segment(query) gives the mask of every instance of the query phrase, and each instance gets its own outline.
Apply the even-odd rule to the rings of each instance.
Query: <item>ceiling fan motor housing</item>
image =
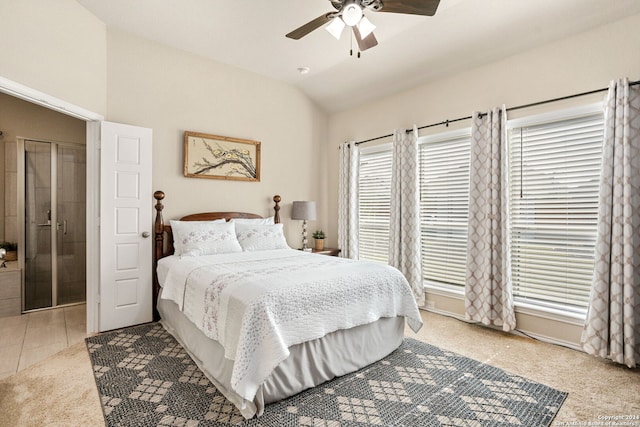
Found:
[[[366,8],[375,11],[380,11],[383,7],[383,2],[380,0],[330,0],[330,2],[335,9],[339,11],[345,6],[350,3],[355,3],[359,5],[362,9]]]

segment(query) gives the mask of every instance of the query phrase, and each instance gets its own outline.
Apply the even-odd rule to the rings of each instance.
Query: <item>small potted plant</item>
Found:
[[[5,249],[6,253],[4,257],[5,261],[13,261],[17,260],[17,243],[13,242],[4,241],[0,242],[0,247],[1,249]]]
[[[324,240],[326,236],[323,230],[316,230],[312,235],[312,236],[315,240],[315,249],[318,250],[323,250],[324,248]]]

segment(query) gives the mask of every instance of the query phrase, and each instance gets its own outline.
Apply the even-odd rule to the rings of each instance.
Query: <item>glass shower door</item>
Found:
[[[24,272],[24,311],[82,302],[86,301],[86,224],[85,220],[86,180],[86,163],[85,146],[80,146],[26,140],[24,147],[25,171],[25,249]]]
[[[57,154],[57,219],[56,224],[57,292],[57,305],[69,304],[86,301],[86,261],[86,217],[85,213],[86,187],[86,159],[85,146],[58,145]]]
[[[33,141],[25,141],[24,155],[25,163],[25,255],[24,272],[25,288],[24,292],[25,302],[25,310],[51,307],[55,299],[52,281],[51,208],[51,147],[49,143]]]

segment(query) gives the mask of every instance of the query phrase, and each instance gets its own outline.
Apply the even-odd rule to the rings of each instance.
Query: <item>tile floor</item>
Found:
[[[83,341],[86,336],[86,304],[29,313],[25,315],[0,318],[0,378],[7,377],[60,351],[67,347]]]

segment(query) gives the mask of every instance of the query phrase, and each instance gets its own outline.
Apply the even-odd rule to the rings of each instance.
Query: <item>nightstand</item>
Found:
[[[325,255],[334,256],[338,256],[341,251],[341,249],[333,248],[325,248],[321,250],[316,250],[315,247],[312,251],[313,253]]]

